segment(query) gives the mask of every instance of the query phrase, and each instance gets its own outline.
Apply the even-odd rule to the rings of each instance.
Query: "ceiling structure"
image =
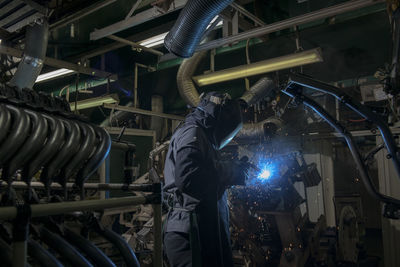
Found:
[[[224,24],[215,27],[216,39],[199,46],[197,50],[213,50],[213,65],[207,60],[199,67],[198,74],[211,69],[220,70],[248,63],[249,59],[254,62],[291,54],[297,51],[322,47],[324,62],[315,67],[304,67],[309,71],[315,72],[316,76],[323,71],[333,74],[328,81],[352,79],[355,73],[364,76],[371,76],[377,68],[390,60],[390,24],[387,18],[385,1],[377,0],[305,0],[266,1],[256,0],[236,1],[220,14]],[[139,69],[139,96],[144,99],[141,103],[149,103],[146,99],[154,93],[167,96],[167,103],[173,108],[182,106],[182,102],[177,93],[175,76],[181,60],[168,53],[162,44],[162,39],[153,39],[159,36],[163,37],[171,28],[186,0],[114,0],[82,1],[73,0],[31,1],[18,0],[20,9],[24,7],[29,15],[13,20],[14,24],[24,25],[29,24],[33,15],[49,16],[50,33],[45,72],[60,68],[64,65],[81,74],[79,78],[82,82],[100,84],[98,91],[110,90],[105,79],[119,80],[110,87],[118,93],[125,92],[125,96],[132,97],[134,73],[134,64],[139,63],[153,67],[148,69]],[[8,28],[2,26],[0,34],[4,46],[0,50],[3,55],[12,52],[10,56],[17,57],[23,48],[24,28],[10,30],[10,24]],[[57,93],[66,86],[82,88],[76,85],[76,79],[74,75],[52,81],[38,84],[35,88]],[[204,90],[233,88],[232,90],[244,91],[244,82],[241,80],[225,83],[212,87],[205,87]],[[380,37],[380,44],[369,45],[364,41],[373,36]],[[0,4],[7,7],[17,1],[2,0]],[[350,38],[357,33],[361,38]],[[0,20],[6,19],[7,12]],[[327,79],[326,72],[321,78]],[[340,61],[333,62],[334,57]],[[100,75],[91,75],[96,72]]]

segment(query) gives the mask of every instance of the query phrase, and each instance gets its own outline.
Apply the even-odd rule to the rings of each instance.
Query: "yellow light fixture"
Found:
[[[266,60],[246,65],[243,65],[227,69],[193,77],[193,79],[198,86],[204,86],[217,83],[238,79],[257,75],[280,70],[296,67],[319,62],[323,61],[321,49],[317,48],[315,49],[309,50],[289,55]]]
[[[77,109],[79,110],[86,109],[94,107],[101,106],[104,104],[112,104],[120,102],[117,94],[113,94],[105,96],[92,98],[80,101],[77,102]],[[70,102],[70,105],[71,111],[75,111],[75,104],[74,102]]]

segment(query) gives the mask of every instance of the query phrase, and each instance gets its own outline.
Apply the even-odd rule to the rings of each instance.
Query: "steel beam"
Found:
[[[250,19],[257,24],[261,26],[267,25],[266,24],[266,23],[256,16],[250,12],[240,5],[234,2],[233,3],[229,5],[240,13],[244,15]]]
[[[260,27],[244,32],[234,35],[212,41],[199,45],[196,51],[209,50],[252,38],[257,37],[278,31],[294,27],[299,25],[334,16],[366,7],[378,4],[384,3],[386,0],[353,0],[330,7],[321,9],[319,10],[302,15],[285,20],[270,24]]]
[[[117,105],[113,104],[104,104],[103,107],[109,109],[119,110],[133,113],[138,114],[152,116],[158,117],[175,120],[180,120],[180,121],[184,120],[184,117],[176,115],[168,114],[157,112],[130,107]]]
[[[42,204],[38,204],[30,205],[31,215],[32,218],[50,216],[54,215],[67,213],[81,211],[91,211],[102,210],[110,208],[129,206],[145,204],[151,204],[161,199],[161,195],[157,194],[158,195],[140,196],[127,197],[104,199],[106,200],[92,200],[74,201],[55,203]],[[0,220],[11,220],[16,218],[18,211],[17,207],[11,206],[13,207],[4,207],[0,208]]]
[[[187,1],[188,0],[175,0],[175,7],[164,13],[160,13],[160,11],[156,8],[152,8],[137,14],[134,16],[127,19],[123,20],[101,29],[98,29],[90,33],[90,40],[97,40],[108,36],[124,30],[141,24],[150,20],[158,18],[175,11],[183,8]]]
[[[93,190],[104,191],[125,190],[134,191],[149,192],[153,192],[154,187],[153,184],[135,184],[135,183],[127,185],[128,184],[106,183],[85,183],[83,187],[84,189]],[[24,182],[20,181],[14,181],[11,185],[12,188],[18,190],[23,190],[28,189],[28,184]],[[46,185],[41,182],[31,182],[30,187],[34,189],[41,190],[46,189]],[[60,191],[64,189],[62,185],[58,183],[53,182],[50,186],[51,190]],[[77,189],[76,185],[73,183],[67,183],[66,186],[67,189]],[[8,182],[0,180],[0,184],[3,188],[9,185],[6,183]]]
[[[76,71],[76,72],[92,76],[94,76],[102,78],[109,78],[113,80],[117,80],[118,78],[116,74],[114,74],[95,69],[83,66],[69,62],[52,58],[46,57],[44,61],[44,64],[52,67],[59,68],[64,68]],[[4,54],[9,55],[15,57],[22,58],[23,54],[23,51],[14,48],[1,45],[0,48],[0,54]]]
[[[99,2],[101,3],[96,3],[77,12],[58,21],[50,25],[49,30],[52,31],[67,25],[84,17],[96,11],[113,3],[117,1],[115,0],[106,0],[104,1]]]
[[[148,130],[136,129],[126,128],[128,129],[125,129],[124,135],[141,136],[146,136],[155,138],[156,133],[152,130]],[[119,135],[121,132],[122,128],[116,127],[104,127],[105,130],[110,134]]]
[[[150,48],[148,48],[137,43],[120,37],[114,35],[110,35],[106,37],[115,41],[123,43],[127,45],[129,45],[135,48],[140,49],[147,52],[151,53],[155,55],[160,56],[164,55],[165,54],[157,50]]]

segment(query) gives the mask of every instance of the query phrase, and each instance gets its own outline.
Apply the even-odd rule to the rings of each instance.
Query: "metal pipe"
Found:
[[[66,239],[66,240],[72,244],[89,257],[96,266],[107,267],[116,267],[116,266],[104,252],[98,248],[91,242],[87,239],[71,230],[65,226],[64,231],[64,235],[63,235]]]
[[[0,104],[0,129],[1,127],[0,136],[0,147],[2,143],[2,142],[6,137],[8,135],[12,120],[11,119],[11,115],[9,111],[8,111],[3,104]]]
[[[55,155],[59,150],[64,140],[65,130],[60,120],[55,119],[54,117],[46,114],[42,114],[45,119],[47,120],[49,127],[47,139],[46,143],[40,153],[36,155],[22,171],[22,177],[28,177],[23,179],[29,179],[39,171],[41,167],[46,165]]]
[[[79,211],[93,211],[106,209],[119,207],[139,205],[144,204],[150,204],[156,201],[160,201],[161,196],[158,194],[153,194],[155,195],[114,198],[102,200],[89,200],[66,202],[30,205],[31,213],[31,218],[39,217],[43,217],[66,213],[69,213]],[[16,218],[18,211],[16,207],[2,207],[0,210],[0,220],[11,220]]]
[[[250,12],[248,11],[242,6],[234,2],[230,4],[231,7],[240,13],[244,15],[250,19],[257,24],[261,26],[267,25],[266,24],[266,23],[256,16]]]
[[[91,190],[105,191],[124,190],[134,191],[149,192],[154,192],[154,184],[137,184],[133,183],[128,185],[126,184],[122,184],[118,183],[114,184],[104,183],[85,183],[83,186],[84,189]],[[28,184],[24,182],[20,181],[14,181],[11,183],[11,187],[16,190],[24,190],[28,189]],[[38,190],[46,190],[46,185],[41,182],[31,182],[31,188]],[[59,191],[64,189],[63,185],[59,183],[54,182],[49,185],[49,188],[52,190]],[[77,187],[75,183],[66,183],[65,188],[76,191]],[[0,188],[7,186],[6,182],[0,180]]]
[[[340,133],[345,140],[349,148],[353,158],[356,164],[363,182],[368,193],[373,197],[382,202],[391,204],[400,205],[400,200],[381,194],[375,187],[372,183],[371,179],[369,176],[368,172],[358,148],[351,134],[317,103],[313,100],[303,95],[299,92],[298,88],[294,88],[292,84],[289,84],[287,88],[283,92],[289,96],[296,99],[300,100],[303,104],[309,107],[313,110],[319,115],[332,127],[338,132]]]
[[[306,77],[302,75],[291,75],[289,82],[289,86],[292,84],[296,84],[314,90],[331,95],[347,106],[355,112],[364,118],[374,123],[378,128],[382,136],[384,142],[394,165],[396,171],[400,180],[400,159],[398,154],[397,147],[392,134],[389,128],[383,120],[376,114],[371,111],[371,110],[349,96],[338,88],[334,86]]]
[[[28,255],[38,261],[41,266],[48,267],[63,267],[63,265],[58,261],[56,257],[55,257],[49,252],[45,249],[37,242],[29,238],[28,243]]]
[[[77,12],[73,13],[73,14],[62,19],[57,21],[54,23],[50,25],[50,31],[53,31],[59,28],[63,27],[84,17],[91,14],[96,11],[113,3],[117,1],[118,0],[104,0],[106,1],[97,2],[94,4]]]
[[[36,112],[26,109],[23,111],[30,117],[31,121],[30,127],[31,131],[29,135],[26,140],[21,147],[16,153],[13,158],[9,160],[4,169],[2,179],[7,180],[7,177],[12,177],[16,173],[18,169],[23,167],[32,158],[37,154],[42,147],[46,140],[48,128],[47,122],[42,115]],[[26,181],[29,183],[30,179]]]
[[[263,77],[247,91],[239,98],[248,104],[250,106],[258,102],[262,99],[264,98],[272,92],[278,86],[276,86],[274,81],[268,77]]]
[[[103,108],[119,110],[134,113],[144,115],[153,116],[170,119],[175,120],[184,120],[184,117],[176,115],[162,113],[150,111],[132,107],[129,107],[112,104],[104,104]]]
[[[140,267],[140,264],[134,252],[127,242],[118,234],[111,230],[107,228],[101,229],[97,227],[94,229],[102,236],[116,247],[119,251],[121,255],[124,260],[127,267]]]
[[[158,56],[162,56],[165,54],[157,50],[150,48],[148,48],[137,43],[120,37],[113,35],[108,35],[107,38],[132,46],[134,48],[140,49],[147,52],[151,53]]]
[[[200,51],[209,50],[220,47],[237,42],[269,34],[278,31],[292,28],[299,25],[304,24],[318,20],[324,19],[348,12],[361,9],[362,8],[386,2],[383,0],[354,0],[352,1],[348,1],[344,3],[336,5],[331,7],[325,8],[289,19],[270,24],[260,27],[241,33],[231,36],[201,44],[197,47],[196,51]]]
[[[95,150],[93,154],[82,169],[78,172],[75,184],[82,188],[82,187],[85,182],[98,168],[108,155],[110,151],[111,145],[111,138],[109,134],[102,128],[96,126],[96,133],[100,141]]]
[[[81,253],[59,235],[52,232],[44,227],[40,227],[40,239],[44,241],[49,247],[57,252],[64,259],[73,266],[80,267],[94,267],[86,258],[81,255]]]
[[[22,109],[9,105],[4,106],[9,110],[12,118],[12,125],[11,134],[9,134],[7,139],[1,144],[0,149],[0,166],[4,165],[18,150],[22,145],[28,136],[31,129],[30,118]],[[7,181],[11,183],[11,180]]]

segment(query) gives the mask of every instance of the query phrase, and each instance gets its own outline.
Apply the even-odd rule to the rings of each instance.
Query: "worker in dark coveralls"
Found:
[[[242,127],[242,117],[240,105],[237,101],[230,99],[229,95],[213,92],[201,97],[200,104],[186,118],[183,124],[177,129],[172,137],[166,159],[164,174],[165,179],[164,194],[164,201],[170,207],[164,227],[164,242],[165,252],[172,267],[187,266],[193,266],[220,267],[233,266],[229,227],[229,210],[227,205],[226,190],[230,185],[243,185],[246,178],[248,166],[240,160],[223,161],[219,159],[219,150],[229,143]]]

